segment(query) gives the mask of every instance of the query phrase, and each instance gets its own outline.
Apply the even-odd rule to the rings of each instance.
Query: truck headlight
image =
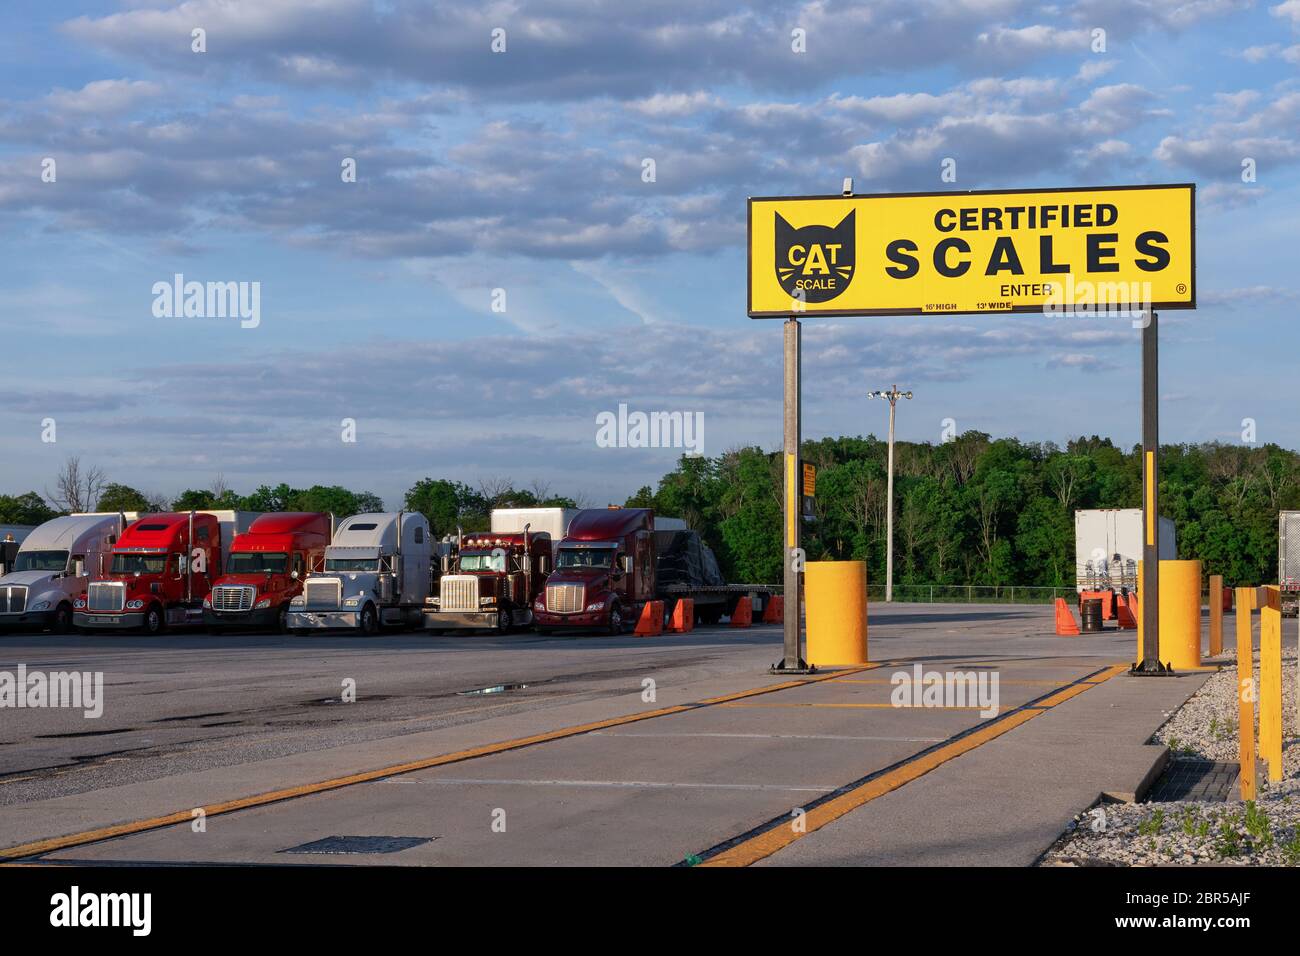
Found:
[[[290,604],[293,607],[301,607],[305,606],[305,597],[299,594],[291,599]]]
[[[260,600],[254,605],[255,609],[263,609],[271,607],[271,599],[268,597]]]
[[[491,597],[481,597],[479,600],[480,606],[487,606],[492,604],[495,602],[495,598]]]
[[[47,610],[50,606],[50,601],[42,601],[34,604],[28,609],[32,611],[40,611]]]
[[[606,601],[602,600],[589,604],[586,608],[586,612],[594,612],[602,610],[606,607]]]
[[[202,606],[206,609],[211,609],[212,608],[210,597],[206,597],[203,599]]]
[[[142,599],[134,599],[126,603],[126,609],[136,610],[140,609],[145,605]]]
[[[84,609],[86,605],[86,600],[83,598],[77,598],[74,602],[74,608],[79,609]]]
[[[534,610],[545,611],[545,601],[544,597],[540,596],[534,602]]]
[[[360,596],[345,599],[343,603],[345,607],[354,607],[358,605],[360,600]]]

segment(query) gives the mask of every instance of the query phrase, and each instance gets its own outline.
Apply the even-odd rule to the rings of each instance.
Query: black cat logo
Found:
[[[779,284],[792,297],[811,303],[825,302],[840,295],[851,282],[855,265],[855,211],[850,211],[837,226],[813,225],[795,229],[777,212],[775,224],[775,266]]]

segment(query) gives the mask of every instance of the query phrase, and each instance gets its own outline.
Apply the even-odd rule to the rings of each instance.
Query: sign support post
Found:
[[[1143,314],[1142,349],[1142,451],[1143,473],[1143,592],[1139,596],[1143,630],[1142,659],[1135,663],[1130,673],[1137,676],[1169,675],[1173,672],[1159,660],[1159,511],[1158,476],[1159,454],[1158,417],[1158,316],[1153,308]]]
[[[791,317],[784,322],[783,478],[783,611],[784,645],[783,660],[772,668],[773,673],[812,673],[803,656],[801,625],[801,600],[802,558],[800,554],[802,513],[801,422],[801,326],[798,319]]]

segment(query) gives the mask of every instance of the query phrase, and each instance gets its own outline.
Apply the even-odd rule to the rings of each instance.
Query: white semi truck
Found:
[[[42,524],[26,535],[14,558],[12,570],[0,577],[0,628],[42,630],[64,633],[71,632],[74,602],[86,591],[91,580],[105,572],[108,558],[115,543],[127,524],[138,517],[137,512],[123,513],[85,513],[58,517]]]
[[[417,512],[355,514],[340,523],[325,554],[323,568],[307,574],[302,593],[292,600],[285,624],[293,633],[332,629],[355,630],[367,635],[377,634],[381,626],[418,625],[431,585],[431,556],[435,547],[426,518]]]
[[[1143,554],[1143,513],[1141,508],[1124,509],[1083,509],[1075,511],[1076,581],[1078,591],[1135,591],[1137,587],[1137,565]],[[1175,526],[1172,520],[1160,516],[1158,534],[1159,556],[1161,560],[1171,560],[1177,557]]]

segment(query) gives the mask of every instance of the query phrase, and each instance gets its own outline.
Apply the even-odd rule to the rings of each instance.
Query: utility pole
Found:
[[[886,602],[892,602],[893,539],[893,528],[894,507],[893,502],[895,414],[896,404],[899,398],[913,399],[912,391],[900,392],[895,384],[889,391],[880,390],[868,392],[867,397],[871,399],[886,399],[889,403],[887,486],[887,550],[886,573]]]

